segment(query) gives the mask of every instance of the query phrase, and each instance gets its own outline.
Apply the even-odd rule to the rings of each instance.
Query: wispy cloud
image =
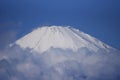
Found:
[[[4,49],[7,45],[16,40],[16,36],[18,31],[22,24],[23,23],[17,22],[2,22],[4,23],[0,23],[0,49]]]

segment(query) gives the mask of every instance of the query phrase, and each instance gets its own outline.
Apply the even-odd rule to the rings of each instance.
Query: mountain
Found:
[[[113,48],[97,39],[77,29],[71,27],[55,26],[45,26],[36,29],[19,39],[15,42],[11,44],[10,45],[4,52],[4,54],[1,54],[0,59],[0,80],[120,80],[120,62],[119,64],[120,56],[120,51],[114,48]]]
[[[111,47],[91,36],[87,34],[82,32],[77,29],[69,27],[55,26],[46,27],[48,26],[44,27],[38,28],[33,31],[20,39],[16,41],[16,44],[20,46],[20,47],[26,49],[24,48],[29,48],[33,50],[31,51],[36,51],[41,53],[48,50],[48,49],[53,48],[59,48],[64,50],[66,49],[70,49],[74,51],[76,51],[81,48],[85,47],[91,51],[97,52],[96,51],[99,49],[109,50]]]

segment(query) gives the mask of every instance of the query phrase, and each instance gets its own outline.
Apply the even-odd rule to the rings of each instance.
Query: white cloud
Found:
[[[28,62],[20,64],[17,65],[17,69],[18,71],[23,73],[26,77],[35,77],[39,75],[40,74],[40,70],[39,66],[36,65],[32,63]]]
[[[10,66],[4,66],[5,69],[0,70],[0,73],[4,75],[8,75],[7,74],[5,70],[8,70],[9,74],[10,74],[11,74],[11,78],[7,80],[10,80],[32,80],[71,80],[118,80],[116,79],[120,77],[120,64],[119,62],[120,54],[115,52],[113,53],[102,53],[98,52],[97,54],[95,53],[90,53],[88,50],[84,51],[82,47],[78,52],[75,53],[70,50],[64,50],[53,48],[49,51],[42,54],[32,53],[28,51],[30,51],[29,49],[25,51],[18,47],[19,46],[15,46],[11,49],[9,49],[4,52],[6,55],[8,62],[10,62]],[[0,62],[0,67],[2,63],[3,62]],[[6,62],[3,63],[6,64]],[[3,58],[2,56],[1,59]],[[0,76],[1,78],[1,74]],[[4,80],[3,78],[2,80]],[[6,80],[8,79],[4,79]],[[13,68],[10,68],[11,67]]]

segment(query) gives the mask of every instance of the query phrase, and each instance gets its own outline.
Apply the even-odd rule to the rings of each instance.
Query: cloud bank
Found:
[[[119,61],[120,57],[119,50],[118,52],[116,51],[107,52],[99,50],[97,53],[91,52],[88,49],[84,48],[79,49],[77,52],[73,52],[72,50],[64,50],[57,48],[52,48],[46,52],[40,54],[38,53],[31,53],[30,49],[23,50],[18,46],[16,45],[4,51],[4,57],[1,57],[0,62],[0,80],[41,80],[119,80],[120,78],[120,65]]]

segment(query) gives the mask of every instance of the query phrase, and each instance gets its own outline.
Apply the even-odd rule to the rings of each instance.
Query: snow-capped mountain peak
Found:
[[[79,29],[72,28],[68,26],[69,27],[55,26],[43,26],[45,27],[41,27],[34,30],[30,33],[20,39],[16,41],[16,44],[20,46],[20,47],[24,49],[29,48],[33,50],[31,51],[42,52],[49,50],[51,48],[69,49],[74,50],[72,51],[77,51],[79,49],[83,47],[85,47],[92,51],[97,51],[99,49],[105,49],[110,48],[109,46],[100,41],[95,38],[94,38],[89,35],[78,30]]]
[[[120,80],[120,65],[119,61],[120,57],[120,52],[117,50],[107,45],[95,38],[85,33],[80,31],[77,29],[69,27],[55,26],[46,26],[35,29],[31,32],[15,42],[15,43],[10,45],[0,57],[0,80],[37,80],[87,80]]]

